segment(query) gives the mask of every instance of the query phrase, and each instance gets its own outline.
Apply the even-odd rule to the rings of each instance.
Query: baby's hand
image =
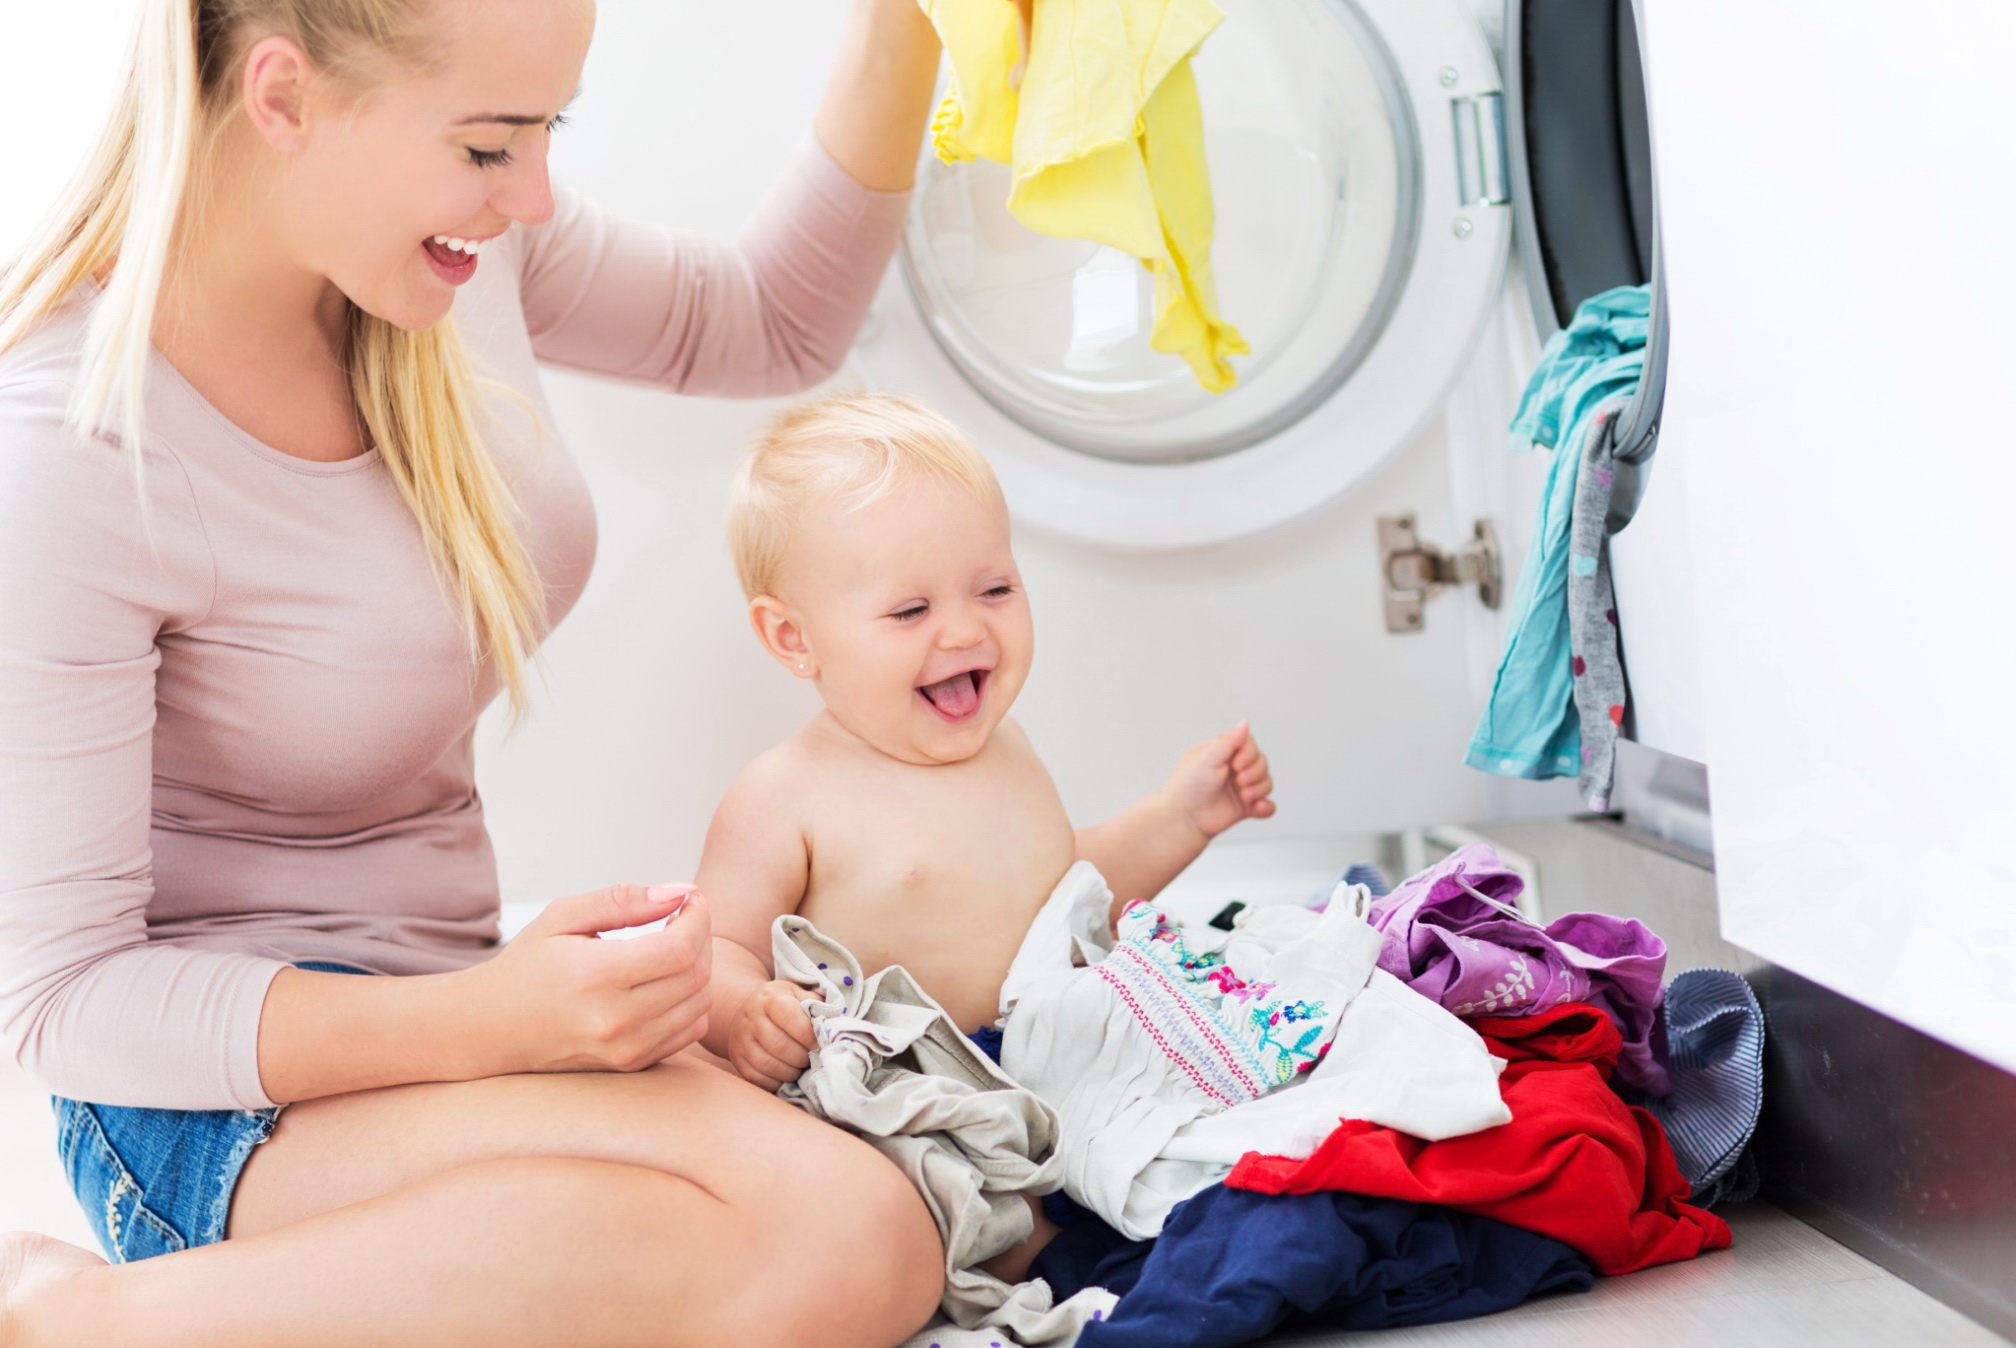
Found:
[[[733,1067],[741,1077],[774,1093],[786,1082],[795,1081],[809,1067],[809,1052],[817,1043],[811,1020],[802,1003],[808,990],[788,981],[776,980],[760,985],[744,1002],[730,1031],[728,1056]]]
[[[1173,804],[1208,840],[1246,818],[1267,818],[1277,810],[1270,798],[1273,785],[1267,759],[1252,738],[1249,725],[1243,721],[1230,730],[1185,752],[1164,789]]]

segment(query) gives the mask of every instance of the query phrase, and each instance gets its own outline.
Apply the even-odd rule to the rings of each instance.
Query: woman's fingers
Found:
[[[635,987],[650,983],[694,969],[711,970],[711,913],[704,895],[696,890],[685,895],[684,906],[661,930],[620,942],[605,944],[617,980]]]
[[[593,935],[602,931],[626,928],[663,918],[677,907],[679,899],[693,890],[688,885],[617,885],[552,901],[527,927],[520,938],[561,935]]]
[[[690,999],[674,1008],[659,1027],[659,1041],[652,1061],[662,1061],[682,1051],[705,1036],[711,1017],[711,997],[702,999]]]

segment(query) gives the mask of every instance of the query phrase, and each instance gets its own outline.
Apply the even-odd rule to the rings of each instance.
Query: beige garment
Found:
[[[1057,1306],[1041,1279],[1010,1286],[976,1266],[1030,1238],[1034,1223],[1023,1194],[1051,1193],[1061,1182],[1057,1115],[1048,1105],[1016,1085],[979,1051],[900,965],[864,978],[852,954],[800,917],[784,916],[772,926],[775,976],[797,983],[819,996],[806,1004],[819,1039],[806,1073],[780,1091],[782,1098],[858,1134],[897,1164],[925,1199],[945,1245],[946,1283],[940,1311],[957,1330],[988,1330],[988,1340],[926,1332],[917,1342],[953,1343],[999,1341],[1048,1348],[1068,1348],[1085,1322],[1109,1311],[1117,1299],[1102,1289],[1088,1289]]]

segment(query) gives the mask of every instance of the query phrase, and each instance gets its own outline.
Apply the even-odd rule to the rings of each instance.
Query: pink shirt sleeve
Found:
[[[144,512],[130,456],[104,441],[80,441],[63,427],[68,385],[0,389],[0,789],[0,1025],[23,1067],[58,1094],[102,1103],[190,1109],[267,1107],[257,1068],[257,1032],[265,991],[282,964],[272,959],[149,943],[144,916],[153,893],[150,837],[157,644],[203,615],[214,587],[214,567],[188,482],[176,458],[153,450],[146,455]]]
[[[542,362],[594,374],[654,384],[687,394],[759,396],[794,392],[814,385],[837,369],[850,347],[900,237],[911,194],[870,191],[851,178],[815,141],[806,142],[734,245],[671,229],[620,220],[571,194],[560,193],[555,219],[527,231],[522,250],[520,292],[535,353]]]

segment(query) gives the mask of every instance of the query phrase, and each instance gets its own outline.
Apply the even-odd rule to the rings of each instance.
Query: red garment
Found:
[[[1592,1064],[1604,1078],[1609,1080],[1622,1049],[1622,1036],[1614,1020],[1602,1009],[1586,1003],[1567,1003],[1530,1015],[1471,1019],[1465,1022],[1484,1038],[1487,1048],[1496,1056],[1513,1061],[1540,1059],[1564,1063],[1583,1062]]]
[[[1682,1201],[1690,1189],[1655,1118],[1617,1098],[1594,1062],[1510,1061],[1501,1078],[1501,1092],[1513,1116],[1512,1122],[1462,1137],[1430,1142],[1359,1120],[1345,1120],[1306,1161],[1248,1153],[1225,1181],[1230,1187],[1274,1194],[1339,1190],[1450,1206],[1553,1237],[1584,1253],[1605,1275],[1623,1273],[1729,1246],[1732,1235],[1722,1219]],[[1486,1040],[1502,1056],[1519,1042]]]

